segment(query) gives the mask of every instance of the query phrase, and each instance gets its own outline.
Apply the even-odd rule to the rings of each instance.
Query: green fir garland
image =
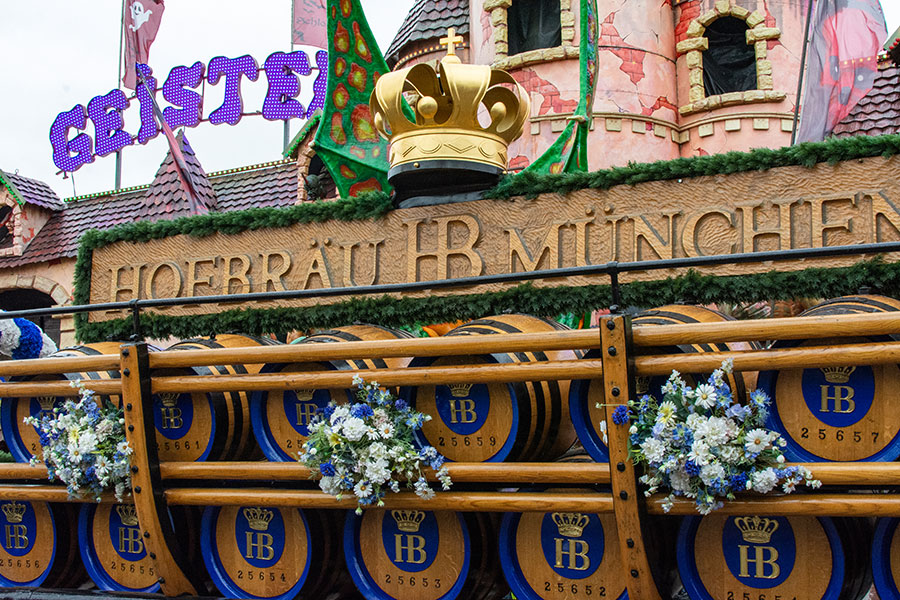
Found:
[[[233,310],[206,316],[174,317],[147,314],[141,317],[145,335],[153,337],[180,337],[234,331],[250,333],[272,333],[348,324],[364,314],[368,321],[388,326],[467,319],[511,310],[540,315],[591,310],[609,305],[609,286],[538,288],[526,284],[503,292],[453,297],[356,299],[331,305],[300,309],[283,308]],[[582,189],[607,189],[619,185],[753,171],[788,166],[806,166],[880,156],[887,158],[900,153],[900,134],[873,137],[859,136],[776,149],[765,149],[637,164],[586,173],[543,174],[523,173],[507,177],[482,195],[486,199],[535,198],[543,193],[568,193]],[[795,297],[827,297],[856,292],[861,285],[871,286],[885,293],[900,291],[900,268],[878,261],[866,261],[848,269],[809,269],[799,272],[726,277],[704,276],[691,272],[673,279],[623,286],[624,303],[649,307],[672,303],[748,302]],[[389,193],[375,192],[348,199],[315,202],[284,208],[260,208],[159,221],[126,224],[102,231],[93,229],[82,236],[75,268],[74,304],[89,304],[92,250],[117,242],[137,243],[177,235],[203,237],[217,233],[233,235],[250,230],[286,227],[301,223],[379,219],[394,207]],[[123,339],[130,335],[130,319],[88,324],[86,315],[75,315],[76,330],[81,340]]]

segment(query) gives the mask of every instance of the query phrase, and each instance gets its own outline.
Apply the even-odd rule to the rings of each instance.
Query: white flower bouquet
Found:
[[[435,495],[422,469],[427,466],[434,470],[444,490],[449,489],[451,482],[443,457],[430,445],[417,450],[414,443],[414,434],[431,417],[411,409],[404,400],[395,398],[388,392],[379,388],[376,382],[365,383],[358,375],[353,381],[357,388],[356,401],[339,405],[332,402],[313,418],[308,426],[309,436],[300,453],[300,461],[311,470],[314,476],[320,474],[319,486],[325,492],[341,500],[344,494],[353,493],[357,499],[357,513],[361,514],[363,506],[383,506],[383,498],[388,491],[399,492],[401,479],[422,498],[428,499]]]
[[[770,492],[780,484],[783,493],[790,493],[801,483],[816,488],[822,486],[805,467],[784,466],[785,459],[781,449],[786,443],[779,434],[764,428],[770,398],[759,389],[751,393],[749,404],[743,405],[734,401],[724,375],[731,372],[731,363],[727,361],[704,382],[691,389],[675,370],[662,389],[662,403],[647,394],[614,410],[612,420],[615,425],[629,426],[630,454],[635,463],[646,468],[640,479],[648,488],[645,493],[649,496],[662,488],[670,492],[662,507],[668,513],[676,497],[694,498],[698,512],[707,514],[723,505],[722,499],[734,499],[736,493],[750,490],[760,493]]]
[[[35,427],[39,435],[43,457],[32,457],[31,465],[45,464],[48,470],[48,478],[66,484],[69,495],[73,497],[85,497],[92,496],[99,502],[104,491],[112,490],[120,503],[131,488],[131,473],[130,469],[132,450],[125,438],[123,410],[108,401],[101,407],[93,391],[86,389],[79,381],[72,384],[81,390],[77,400],[67,399],[64,404],[37,416],[25,417],[24,422]]]

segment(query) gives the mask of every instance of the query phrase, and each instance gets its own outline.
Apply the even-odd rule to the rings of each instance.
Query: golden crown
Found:
[[[468,397],[473,384],[469,383],[458,383],[454,384],[449,384],[447,387],[449,388],[450,392],[453,397],[462,398]]]
[[[270,522],[274,515],[273,511],[258,507],[248,507],[243,509],[243,513],[248,522],[249,527],[254,530],[262,531],[266,531]]]
[[[181,394],[174,392],[165,392],[157,394],[163,406],[168,408],[172,408],[176,406],[178,398]]]
[[[312,401],[315,390],[311,389],[298,389],[294,390],[297,400],[301,402],[308,402]]]
[[[378,80],[370,99],[370,108],[375,126],[379,133],[390,141],[390,163],[392,169],[401,165],[412,165],[421,161],[459,160],[490,165],[500,170],[507,168],[507,146],[521,135],[525,121],[530,113],[530,100],[526,91],[507,72],[484,65],[462,64],[454,49],[454,45],[463,41],[452,28],[441,42],[449,49],[437,68],[424,63],[382,75]],[[479,110],[487,109],[483,116],[491,121],[485,127],[479,123]],[[412,120],[403,109],[405,97],[413,113]]]
[[[552,513],[551,518],[557,526],[560,534],[567,537],[580,537],[583,533],[584,528],[589,524],[589,517],[581,513]]]
[[[51,411],[53,408],[57,397],[49,396],[43,396],[36,398],[40,406],[42,411]]]
[[[21,523],[23,519],[26,509],[25,504],[14,501],[3,505],[2,509],[9,523]]]
[[[425,513],[422,511],[410,510],[393,510],[391,514],[397,523],[398,529],[403,532],[413,533],[418,532],[419,528],[425,517]]]
[[[827,382],[832,383],[847,383],[851,374],[856,370],[856,366],[847,366],[843,367],[824,367],[820,369],[824,375]]]
[[[741,517],[735,518],[735,524],[740,531],[744,541],[757,544],[768,543],[773,533],[778,529],[779,525],[776,520],[757,516],[751,517]]]
[[[120,518],[122,524],[126,526],[138,526],[138,519],[135,507],[134,505],[129,504],[127,505],[116,505],[116,511]]]

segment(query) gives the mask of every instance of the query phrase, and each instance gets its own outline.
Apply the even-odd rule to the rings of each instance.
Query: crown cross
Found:
[[[447,47],[447,55],[452,56],[456,55],[455,48],[456,45],[460,45],[464,42],[464,38],[456,34],[456,28],[450,27],[447,32],[447,36],[439,39],[439,45]]]

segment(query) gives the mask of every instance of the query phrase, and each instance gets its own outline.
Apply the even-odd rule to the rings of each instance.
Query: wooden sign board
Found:
[[[782,167],[769,170],[617,186],[608,190],[584,189],[565,195],[545,194],[535,199],[485,200],[394,210],[378,220],[333,221],[195,238],[181,235],[139,243],[119,242],[93,250],[90,303],[149,298],[192,297],[232,293],[329,288],[419,282],[597,264],[857,244],[900,240],[900,157],[878,157],[805,167]],[[859,261],[858,256],[811,261],[765,262],[698,269],[702,272],[726,275],[849,265]],[[535,280],[534,286],[572,286],[608,283],[606,275]],[[492,292],[515,284],[497,284],[403,293],[407,296]],[[344,301],[348,296],[268,302],[253,307],[307,306]],[[221,311],[217,305],[167,307],[158,312],[175,316]],[[678,273],[668,270],[627,273],[621,281],[661,279]],[[118,318],[123,313],[92,313],[91,320]]]

